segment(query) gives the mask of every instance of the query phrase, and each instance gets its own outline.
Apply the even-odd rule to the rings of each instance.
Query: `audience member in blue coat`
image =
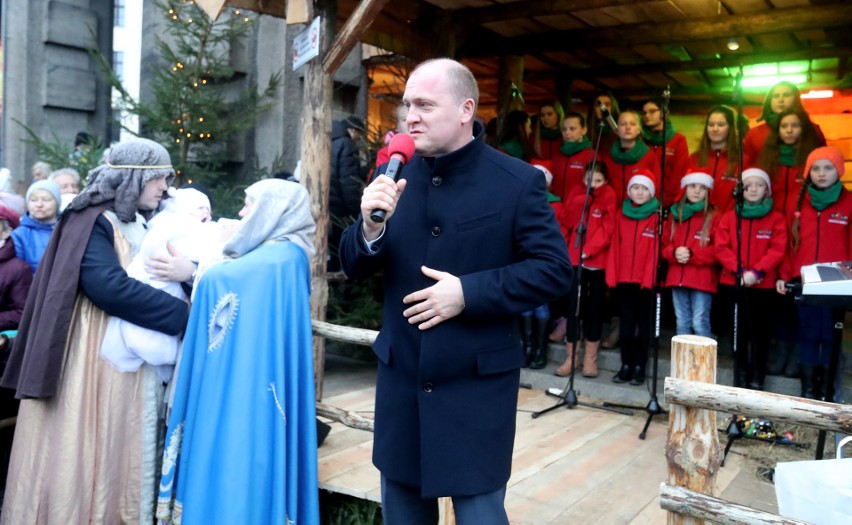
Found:
[[[22,219],[20,225],[13,231],[12,236],[17,257],[25,261],[31,267],[34,275],[43,255],[57,221],[57,216],[61,199],[60,189],[53,181],[41,180],[33,183],[28,189],[26,195],[27,212]]]
[[[417,153],[406,165],[398,182],[378,175],[363,193],[359,221],[344,232],[340,248],[343,269],[350,278],[361,278],[382,270],[385,279],[383,326],[373,348],[379,359],[375,410],[374,463],[381,472],[384,524],[436,524],[438,519],[437,497],[452,496],[458,524],[509,524],[504,505],[506,484],[510,476],[522,353],[517,315],[568,293],[572,274],[566,246],[546,197],[545,179],[536,168],[485,145],[483,126],[474,120],[479,93],[475,79],[467,67],[447,58],[421,63],[407,81],[403,102],[409,107],[407,122]],[[369,217],[375,208],[387,211],[387,221],[378,224]]]

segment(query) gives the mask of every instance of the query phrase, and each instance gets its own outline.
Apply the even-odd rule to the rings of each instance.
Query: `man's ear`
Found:
[[[472,98],[467,98],[469,99],[464,100],[460,107],[461,117],[461,123],[466,124],[473,120],[475,116],[476,104]]]

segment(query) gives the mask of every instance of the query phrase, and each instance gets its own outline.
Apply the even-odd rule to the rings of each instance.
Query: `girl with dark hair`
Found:
[[[852,196],[839,181],[845,172],[843,152],[834,147],[820,147],[813,151],[806,160],[805,167],[808,178],[798,194],[790,227],[791,249],[782,267],[781,277],[776,283],[777,292],[786,294],[785,283],[801,278],[801,267],[805,265],[848,260],[852,257],[852,248],[850,224],[852,217]],[[831,308],[812,306],[798,303],[799,319],[799,356],[802,398],[822,399],[826,382],[825,371],[828,365],[833,343],[833,329],[834,321]]]
[[[776,125],[772,128],[758,160],[758,165],[768,173],[772,179],[774,208],[784,213],[792,208],[804,182],[802,166],[810,153],[817,147],[824,145],[824,142],[817,133],[806,111],[789,108],[779,113]]]
[[[503,128],[498,138],[499,149],[509,155],[525,161],[529,161],[535,156],[529,141],[530,132],[531,128],[529,115],[523,111],[515,110],[508,114],[504,123]]]
[[[597,144],[598,136],[601,138],[600,151],[607,151],[617,139],[615,131],[605,124],[600,107],[602,105],[606,107],[613,119],[617,121],[620,114],[619,104],[613,94],[608,91],[602,91],[596,95],[588,112],[587,122],[590,133],[589,136],[593,148]]]
[[[750,129],[743,140],[743,152],[746,165],[754,164],[760,156],[763,147],[769,137],[771,130],[777,127],[779,115],[782,111],[790,109],[801,112],[805,112],[801,99],[800,91],[796,85],[787,81],[781,81],[773,86],[767,93],[762,106],[762,111],[756,122],[763,123]],[[821,144],[825,144],[825,138],[818,126],[814,126]]]
[[[585,351],[582,367],[583,377],[598,377],[597,357],[602,333],[602,320],[603,302],[606,289],[605,280],[605,269],[610,244],[615,226],[616,196],[608,182],[606,165],[598,163],[594,169],[589,164],[584,178],[585,186],[576,186],[566,200],[557,217],[566,239],[570,259],[575,265],[574,280],[567,298],[567,310],[563,313],[566,317],[567,357],[564,363],[555,371],[555,375],[562,377],[570,375],[574,342],[577,333],[574,316],[577,297],[577,266],[583,264],[582,280],[581,315],[585,340],[584,347]],[[579,248],[577,239],[586,191],[586,185],[591,186],[584,222],[585,229],[582,254]],[[576,364],[581,364],[578,358]]]
[[[672,296],[677,322],[677,335],[692,334],[711,337],[710,312],[713,296],[716,292],[718,278],[713,240],[718,217],[708,198],[713,186],[713,179],[710,174],[697,171],[684,176],[680,183],[681,191],[671,208],[670,219],[664,224],[662,256],[670,263],[664,286],[672,288]]]
[[[616,193],[617,200],[627,198],[628,182],[630,178],[641,170],[648,170],[655,184],[659,186],[660,170],[657,158],[647,145],[640,139],[641,133],[641,117],[637,110],[624,110],[618,117],[618,139],[602,156],[610,175],[610,181]]]
[[[680,189],[680,181],[687,171],[687,163],[689,155],[688,146],[685,136],[677,132],[667,116],[665,124],[666,134],[663,138],[662,100],[650,99],[643,103],[642,110],[642,138],[657,158],[658,163],[662,168],[662,156],[665,149],[666,161],[666,169],[662,199],[663,206],[668,207],[672,205]]]
[[[582,187],[587,164],[591,161],[594,154],[593,146],[587,136],[586,120],[581,114],[574,112],[569,112],[562,121],[562,144],[554,154],[552,160],[553,181],[551,187],[551,192],[561,198],[566,198],[577,187]]]
[[[710,197],[710,202],[721,214],[734,207],[734,192],[736,185],[739,154],[739,144],[736,125],[736,114],[732,108],[722,105],[711,107],[706,117],[704,130],[699,145],[699,149],[688,158],[688,171],[700,169],[713,176],[714,182]]]
[[[561,127],[564,117],[564,111],[560,102],[554,99],[547,102],[540,107],[538,119],[531,137],[533,150],[537,158],[548,160],[552,160],[562,143]]]

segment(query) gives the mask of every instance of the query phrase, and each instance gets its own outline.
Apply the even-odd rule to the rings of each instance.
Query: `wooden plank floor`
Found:
[[[511,523],[532,525],[581,523],[612,524],[658,524],[666,522],[666,513],[659,508],[658,492],[660,483],[666,479],[665,447],[667,424],[664,416],[654,417],[645,440],[637,439],[647,416],[643,410],[631,417],[589,408],[560,409],[533,420],[529,413],[551,406],[555,400],[538,391],[520,389],[512,475],[508,484],[506,507]],[[379,473],[371,464],[372,434],[334,423],[332,431],[319,451],[319,479],[321,489],[380,502]],[[324,399],[326,404],[372,416],[374,389],[368,388]],[[717,477],[717,493],[723,492],[741,470],[744,460],[738,455],[731,455]]]

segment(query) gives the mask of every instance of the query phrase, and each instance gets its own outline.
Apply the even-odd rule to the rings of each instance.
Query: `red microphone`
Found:
[[[388,147],[390,158],[384,175],[396,181],[400,174],[405,163],[414,155],[415,145],[411,136],[406,133],[398,133],[392,137]],[[374,222],[380,223],[384,222],[387,212],[383,210],[378,209],[371,212],[370,217]]]

